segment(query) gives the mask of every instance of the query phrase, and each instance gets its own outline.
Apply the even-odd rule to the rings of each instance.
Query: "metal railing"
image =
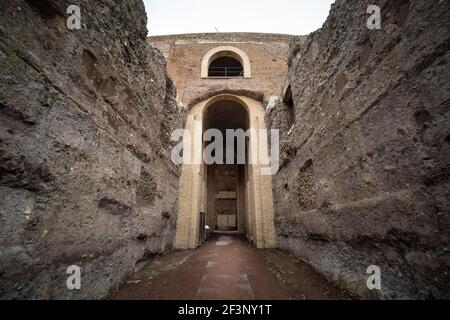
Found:
[[[242,77],[244,76],[244,72],[243,68],[239,67],[211,67],[207,70],[209,70],[208,75],[208,77]]]

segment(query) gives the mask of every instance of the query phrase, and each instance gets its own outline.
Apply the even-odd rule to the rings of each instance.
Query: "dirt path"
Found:
[[[128,280],[111,299],[132,299],[191,300],[195,299],[202,300],[216,299],[223,300],[248,300],[293,299],[297,300],[306,299],[348,299],[346,295],[329,283],[309,266],[278,250],[256,250],[243,238],[235,236],[221,236],[213,235],[199,250],[173,253],[154,260]]]

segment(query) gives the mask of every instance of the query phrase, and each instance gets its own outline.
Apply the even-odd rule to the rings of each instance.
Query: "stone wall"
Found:
[[[177,109],[175,89],[167,75],[163,56],[146,43],[146,19],[144,6],[141,0],[114,1],[110,0],[69,1],[43,0],[4,0],[0,9],[0,137],[0,298],[103,298],[144,260],[171,248],[177,219],[179,169],[172,164],[169,157],[171,146],[169,135],[173,129],[182,127],[183,113]],[[69,4],[81,4],[82,29],[71,31],[66,28],[66,10]],[[70,291],[66,289],[67,269],[71,264],[82,267],[82,290]]]
[[[218,93],[230,93],[246,95],[257,100],[279,95],[287,73],[287,61],[289,50],[289,44],[293,37],[289,35],[242,33],[217,33],[215,34],[195,34],[151,37],[147,40],[163,53],[167,61],[169,74],[177,89],[178,95],[183,104],[190,107]],[[201,72],[202,59],[209,51],[220,46],[231,46],[242,50],[250,57],[252,78],[231,78],[227,79],[215,78],[201,79]]]
[[[450,2],[444,1],[374,0],[337,0],[323,28],[310,35],[304,43],[300,40],[291,47],[289,79],[292,88],[295,120],[290,134],[286,133],[290,119],[284,103],[272,110],[267,118],[268,123],[284,130],[282,166],[273,183],[278,241],[280,247],[295,252],[334,282],[360,296],[391,299],[396,298],[449,298],[450,288],[450,180],[450,134],[449,130],[450,96],[450,21],[448,17]],[[370,30],[365,26],[369,15],[365,12],[370,4],[380,5],[382,12],[382,30]],[[382,273],[382,291],[368,291],[366,284],[368,277],[366,270],[371,265],[380,266]]]

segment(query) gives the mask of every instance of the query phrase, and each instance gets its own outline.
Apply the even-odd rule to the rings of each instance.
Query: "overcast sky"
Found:
[[[148,25],[149,35],[160,35],[190,33],[197,33],[216,32],[216,27],[219,32],[254,32],[295,34],[299,35],[308,34],[320,28],[325,21],[334,0],[144,0],[148,17]]]

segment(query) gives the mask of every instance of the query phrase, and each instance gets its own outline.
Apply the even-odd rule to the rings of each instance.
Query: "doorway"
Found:
[[[265,132],[265,110],[261,102],[248,97],[229,94],[219,94],[191,106],[185,128],[185,136],[189,139],[183,139],[183,156],[190,161],[184,161],[180,181],[180,189],[179,210],[175,243],[176,249],[195,249],[203,243],[203,231],[201,226],[202,213],[206,214],[206,223],[210,231],[241,233],[257,248],[276,248],[276,240],[273,210],[272,182],[271,176],[266,174],[268,165],[259,161],[259,153],[268,154],[267,138],[263,138],[257,133]],[[217,157],[225,157],[218,161],[210,162],[204,161],[203,157],[211,147],[215,139],[205,139],[210,128],[223,138],[221,152]],[[234,144],[235,152],[230,156],[230,147],[223,134],[227,129],[249,131],[247,135]],[[225,153],[230,157],[240,157],[234,164],[227,164]],[[244,143],[244,152],[236,152]]]
[[[214,164],[206,166],[207,174],[206,188],[207,190],[207,224],[213,231],[220,232],[236,232],[245,234],[246,216],[245,181],[246,165],[238,162],[239,157],[238,144],[240,142],[235,139],[232,145],[227,144],[224,138],[223,148],[221,152],[224,157]],[[248,113],[242,105],[232,100],[222,100],[211,105],[205,113],[203,122],[204,124],[204,131],[212,129],[220,131],[223,137],[227,136],[226,131],[231,130],[235,131],[240,129],[244,132],[247,131],[249,120]],[[228,163],[226,157],[227,148],[233,148],[234,160],[232,164]],[[247,158],[246,154],[243,158]]]

